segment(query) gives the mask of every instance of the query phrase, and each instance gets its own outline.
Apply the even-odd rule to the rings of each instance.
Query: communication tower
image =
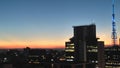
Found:
[[[112,5],[112,37],[114,47],[116,44],[117,36],[116,29],[115,16],[114,10],[116,10],[114,8],[115,0],[113,0]]]

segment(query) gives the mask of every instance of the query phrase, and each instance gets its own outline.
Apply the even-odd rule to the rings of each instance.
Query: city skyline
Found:
[[[108,45],[112,43],[111,35],[112,33],[112,0],[91,0],[93,1],[85,0],[19,0],[14,0],[8,1],[10,0],[3,1],[1,0],[0,3],[0,10],[1,8],[0,15],[0,48],[22,48],[26,47],[37,48],[64,48],[65,46],[65,42],[68,41],[69,38],[73,36],[73,30],[72,26],[80,25],[84,25],[94,23],[96,24],[96,36],[100,38],[100,40],[105,41],[105,45]],[[115,17],[117,29],[117,37],[120,38],[119,30],[120,30],[119,25],[120,27],[120,4],[119,6],[120,1],[119,0],[115,0]]]

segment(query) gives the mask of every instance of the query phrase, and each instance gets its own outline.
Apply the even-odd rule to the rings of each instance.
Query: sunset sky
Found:
[[[0,48],[22,48],[26,47],[37,48],[63,48],[65,45],[65,41],[68,41],[73,35],[73,30],[72,26],[84,25],[88,25],[92,23],[95,23],[97,28],[96,30],[97,32],[97,37],[101,38],[99,39],[106,42],[104,43],[107,45],[112,43],[111,37],[112,27],[112,0],[0,0]],[[120,38],[120,0],[115,0],[115,10],[117,30],[117,37]]]

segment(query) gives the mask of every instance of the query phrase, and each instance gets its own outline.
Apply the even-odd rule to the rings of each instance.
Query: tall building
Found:
[[[91,25],[76,26],[72,27],[74,28],[74,35],[70,40],[69,42],[66,42],[66,51],[65,49],[66,53],[66,60],[69,61],[74,61],[76,63],[82,63],[84,68],[84,65],[88,64],[95,65],[93,66],[97,67],[101,65],[103,65],[103,66],[99,67],[102,68],[104,68],[104,65],[103,63],[99,63],[102,62],[104,62],[104,59],[101,60],[97,58],[103,58],[104,56],[104,42],[102,41],[98,41],[97,42],[98,38],[96,38],[96,26],[95,24],[91,24]],[[101,61],[98,61],[99,60]]]
[[[91,24],[91,25],[78,26],[74,26],[74,37],[75,51],[75,56],[74,54],[75,58],[75,61],[78,62],[91,62],[89,63],[93,62],[91,63],[97,63],[98,62],[97,59],[97,47],[98,49],[97,45],[96,32],[96,28],[95,24]]]

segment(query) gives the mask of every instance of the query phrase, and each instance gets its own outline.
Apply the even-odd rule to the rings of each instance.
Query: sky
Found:
[[[112,0],[0,0],[0,48],[23,48],[27,47],[34,48],[64,48],[65,46],[65,42],[70,40],[68,39],[73,36],[73,26],[86,25],[88,25],[92,23],[96,24],[96,36],[100,38],[100,40],[105,41],[105,45],[112,44],[111,33],[112,35]],[[120,0],[115,0],[115,19],[116,23],[117,37],[120,38]]]

